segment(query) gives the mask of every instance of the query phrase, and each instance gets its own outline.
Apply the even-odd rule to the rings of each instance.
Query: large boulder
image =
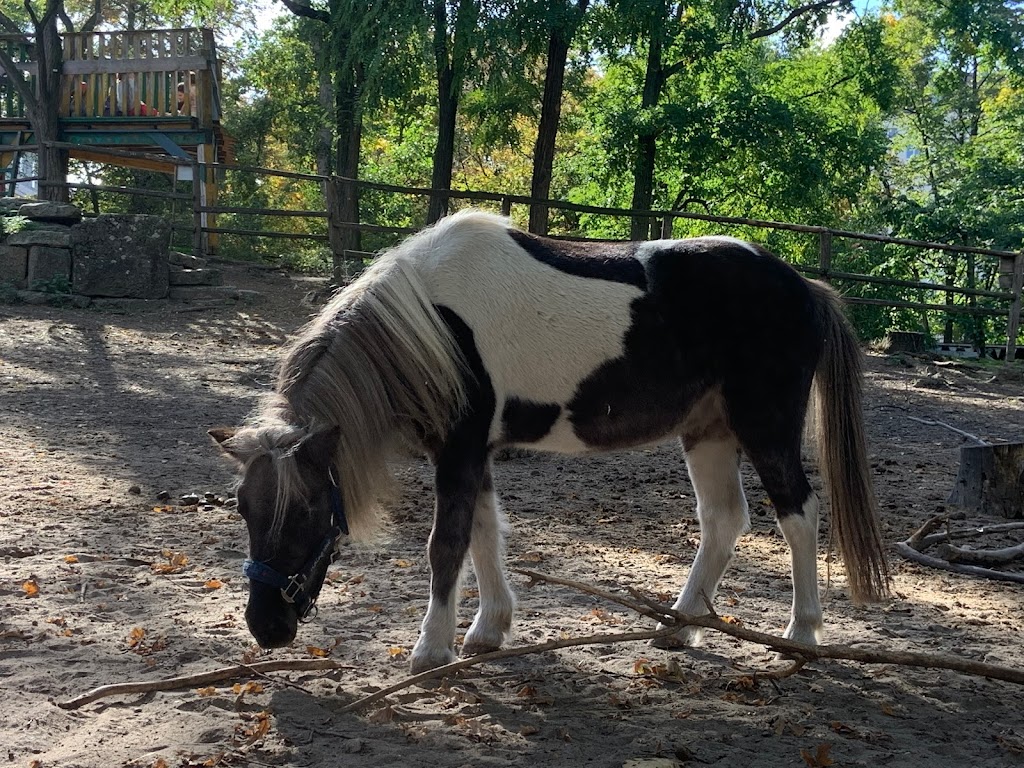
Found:
[[[169,222],[161,217],[145,215],[123,215],[105,214],[92,219],[86,219],[72,228],[73,254],[73,292],[90,296],[121,297],[153,299],[166,297],[168,290],[168,258],[171,230]]]

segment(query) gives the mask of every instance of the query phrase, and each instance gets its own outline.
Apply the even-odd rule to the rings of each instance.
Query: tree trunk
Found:
[[[336,95],[337,117],[336,173],[343,181],[336,187],[338,194],[328,207],[329,214],[336,217],[332,224],[331,243],[334,254],[334,274],[336,282],[340,283],[344,276],[345,251],[361,250],[361,237],[358,228],[337,225],[349,223],[360,223],[359,189],[353,182],[359,175],[362,123],[361,115],[358,108],[359,96],[359,86],[355,81],[357,74],[347,71],[336,73],[338,77]]]
[[[40,178],[38,197],[45,200],[68,202],[69,196],[67,185],[68,155],[66,150],[56,149],[51,145],[60,140],[59,111],[63,54],[57,23],[57,14],[48,12],[36,26],[35,33],[38,66],[37,75],[38,88],[34,105],[29,103],[29,118],[36,135],[36,142],[40,147],[38,154]]]
[[[554,28],[549,37],[542,104],[537,139],[535,144],[531,188],[531,197],[540,200],[550,199],[552,172],[563,97],[566,65],[569,48],[576,31],[589,4],[589,0],[577,0],[574,17],[570,23]],[[547,234],[549,221],[549,207],[543,204],[535,203],[530,208],[529,231],[541,235]]]
[[[438,137],[433,156],[431,183],[431,189],[435,190],[450,191],[453,172],[456,121],[459,98],[453,87],[453,74],[450,67],[438,73]],[[448,212],[449,197],[445,195],[431,195],[427,215],[427,224],[434,223]]]
[[[631,207],[635,210],[650,210],[652,205],[657,138],[656,130],[649,115],[658,104],[665,79],[662,57],[662,39],[665,21],[663,13],[656,16],[652,21],[641,109],[645,116],[643,126],[637,137],[634,171],[634,189]],[[630,237],[634,240],[649,239],[652,221],[650,217],[636,216],[631,219]]]
[[[977,513],[1013,518],[1024,518],[1024,443],[1007,443],[991,445],[965,446],[961,448],[959,473],[947,502]]]

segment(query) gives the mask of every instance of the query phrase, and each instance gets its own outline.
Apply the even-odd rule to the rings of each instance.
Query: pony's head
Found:
[[[238,510],[245,521],[249,538],[249,556],[243,569],[251,584],[245,616],[249,630],[262,648],[284,647],[295,638],[298,622],[311,614],[342,533],[348,533],[342,494],[333,464],[339,437],[337,427],[312,433],[295,426],[249,427],[238,429],[213,429],[209,433],[225,455],[235,463],[242,476],[237,490]]]

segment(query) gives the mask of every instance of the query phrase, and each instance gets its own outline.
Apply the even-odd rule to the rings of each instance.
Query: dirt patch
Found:
[[[1019,687],[937,671],[824,662],[780,683],[749,686],[740,675],[772,663],[763,649],[711,634],[702,650],[672,654],[641,645],[597,646],[507,660],[431,689],[413,688],[396,697],[397,705],[366,716],[342,715],[339,708],[359,696],[404,677],[428,591],[424,546],[431,515],[431,472],[412,459],[398,467],[404,490],[383,547],[347,549],[324,590],[318,618],[303,627],[293,647],[266,654],[255,649],[242,619],[246,588],[240,569],[246,546],[243,525],[228,504],[232,477],[208,443],[207,427],[239,422],[270,385],[276,349],[315,309],[301,301],[311,285],[283,274],[230,267],[227,282],[262,293],[260,302],[218,309],[119,314],[40,307],[0,306],[0,687],[0,739],[12,766],[286,765],[417,766],[509,765],[733,765],[1021,765],[1024,749]],[[672,597],[688,571],[698,538],[693,496],[678,448],[666,447],[599,457],[518,456],[497,463],[496,482],[511,523],[509,561],[608,587],[624,584]],[[906,418],[942,420],[985,438],[1024,439],[1024,388],[1019,377],[905,357],[871,357],[867,422],[886,539],[902,540],[943,506],[956,473],[959,436]],[[932,571],[894,559],[896,599],[883,605],[857,609],[848,602],[841,573],[835,573],[825,603],[827,640],[936,652],[1024,667],[1022,587]],[[753,523],[722,586],[719,609],[762,631],[782,632],[789,614],[788,553],[759,484],[745,469]],[[100,684],[199,672],[245,659],[305,657],[322,649],[352,669],[329,674],[295,673],[234,690],[229,686],[121,697],[65,712],[53,704]],[[516,577],[519,603],[512,643],[523,644],[565,635],[648,628],[648,621],[564,588],[526,585]],[[471,619],[476,594],[469,579],[460,617]],[[187,493],[211,494],[209,503],[183,504]]]

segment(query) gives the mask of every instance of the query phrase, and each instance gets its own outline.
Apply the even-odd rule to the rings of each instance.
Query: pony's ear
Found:
[[[239,465],[244,464],[244,458],[240,455],[236,446],[232,445],[232,440],[239,431],[234,428],[221,427],[208,430],[208,434],[221,450],[223,454],[231,459]]]
[[[301,458],[315,466],[332,465],[340,436],[340,427],[334,425],[333,427],[319,431],[308,436],[302,440],[298,447],[298,454]]]

